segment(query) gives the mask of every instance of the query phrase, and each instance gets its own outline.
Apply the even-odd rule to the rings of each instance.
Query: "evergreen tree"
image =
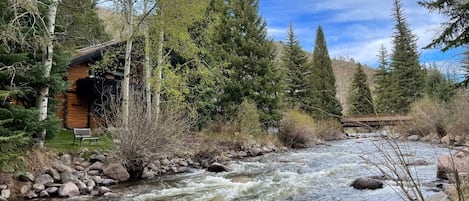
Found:
[[[312,99],[311,100],[311,104],[315,111],[314,112],[313,116],[318,119],[328,119],[328,118],[341,116],[343,114],[341,112],[342,108],[336,96],[336,91],[335,78],[331,62],[328,51],[326,42],[323,31],[320,25],[317,30],[315,45],[314,47],[312,64],[313,66],[312,77],[312,82],[313,86],[311,91],[310,91]]]
[[[241,103],[243,99],[247,98],[253,101],[259,109],[263,125],[267,127],[277,125],[281,117],[281,107],[282,95],[284,91],[282,73],[280,67],[273,62],[275,57],[274,52],[274,47],[272,41],[267,38],[267,29],[265,21],[258,14],[258,0],[228,0],[222,1],[222,14],[220,22],[214,31],[214,37],[211,43],[214,45],[212,53],[215,55],[217,60],[225,62],[223,71],[226,79],[224,91],[219,100],[219,107],[224,116],[228,117],[236,111],[236,107]]]
[[[449,49],[461,46],[469,43],[469,23],[467,23],[469,20],[469,2],[462,0],[433,0],[429,1],[419,1],[418,3],[422,6],[426,8],[431,11],[436,11],[448,17],[449,22],[442,24],[444,31],[435,39],[428,45],[427,44],[426,48],[438,47],[436,46],[442,45],[442,50],[445,51]]]
[[[73,48],[82,47],[99,44],[110,40],[109,36],[105,31],[104,22],[99,18],[96,5],[98,0],[61,0],[59,3],[57,13],[57,24],[56,31],[58,36],[57,40],[61,42],[61,45]]]
[[[435,63],[432,67],[427,70],[427,75],[425,81],[425,95],[429,97],[430,99],[441,102],[447,102],[451,100],[454,96],[456,93],[456,84],[451,81],[451,80],[447,78],[436,68]]]
[[[462,68],[465,70],[464,75],[464,79],[461,84],[466,87],[468,86],[469,82],[469,46],[464,53],[464,56],[462,62]]]
[[[375,89],[376,98],[375,99],[376,109],[378,113],[390,113],[392,110],[392,101],[393,97],[392,92],[393,87],[390,85],[394,85],[391,81],[390,75],[389,56],[385,47],[382,45],[379,50],[378,55],[379,65],[374,77]]]
[[[419,54],[417,51],[417,47],[416,43],[417,37],[413,35],[406,22],[405,14],[401,5],[400,0],[394,0],[393,16],[396,24],[394,28],[395,30],[392,41],[394,46],[390,64],[391,70],[391,78],[395,85],[392,85],[394,89],[392,91],[393,101],[392,112],[408,112],[410,109],[410,104],[416,100],[422,97],[424,86],[424,73],[419,62]]]
[[[298,107],[306,111],[311,114],[314,110],[308,102],[314,97],[309,97],[311,89],[311,73],[312,69],[311,64],[308,60],[308,57],[301,47],[294,32],[293,25],[290,23],[287,39],[285,46],[283,50],[282,59],[283,65],[287,73],[286,80],[287,84],[286,97],[286,104],[291,107]]]
[[[370,89],[367,80],[367,76],[363,70],[361,64],[359,64],[355,73],[354,73],[349,95],[348,100],[349,105],[350,103],[350,108],[348,113],[351,115],[355,115],[374,114],[374,106],[372,97]]]

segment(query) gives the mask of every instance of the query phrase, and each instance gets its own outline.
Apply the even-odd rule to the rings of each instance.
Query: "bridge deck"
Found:
[[[375,115],[377,116],[373,116],[351,117],[345,117],[341,119],[341,124],[342,122],[343,127],[364,127],[371,126],[369,127],[386,126],[390,126],[395,125],[404,124],[413,119],[412,118],[411,116],[403,115],[391,115],[387,116],[381,115],[379,116]]]

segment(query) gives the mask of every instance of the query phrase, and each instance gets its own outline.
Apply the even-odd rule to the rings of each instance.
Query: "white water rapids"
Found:
[[[217,200],[221,201],[274,200],[303,200],[308,201],[312,200],[335,201],[385,201],[404,200],[393,180],[386,180],[383,189],[373,190],[357,190],[349,186],[357,177],[376,175],[381,175],[376,167],[366,162],[363,158],[382,165],[382,156],[377,150],[384,141],[376,138],[361,138],[332,142],[328,145],[321,145],[311,148],[281,153],[275,153],[228,163],[232,171],[223,173],[211,173],[204,170],[196,170],[192,173],[163,176],[153,180],[120,187],[117,191],[127,195],[119,200],[158,201],[168,200],[197,201]],[[436,175],[437,155],[448,154],[449,150],[439,145],[435,145],[419,142],[401,142],[400,146],[403,153],[409,161],[420,159],[427,161],[429,165],[415,166],[409,166],[419,180],[423,194],[428,197],[434,194],[439,190],[435,185],[442,182],[437,180]]]

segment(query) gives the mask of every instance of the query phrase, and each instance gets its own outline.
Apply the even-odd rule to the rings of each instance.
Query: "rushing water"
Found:
[[[275,153],[239,161],[230,162],[229,166],[233,171],[222,173],[212,173],[201,170],[196,170],[192,173],[164,176],[155,180],[120,188],[121,193],[127,194],[122,200],[149,200],[153,201],[172,200],[231,200],[235,201],[252,200],[317,200],[332,201],[336,200],[379,201],[385,201],[402,200],[398,193],[397,186],[391,181],[386,181],[383,189],[373,190],[356,190],[349,186],[352,181],[358,177],[374,175],[380,175],[378,169],[365,161],[363,157],[377,163],[383,158],[377,149],[383,141],[371,138],[355,139],[333,142],[328,145],[322,145],[311,148],[283,153]],[[449,149],[434,145],[418,142],[406,142],[401,145],[403,154],[411,160],[420,159],[427,161],[430,165],[418,166],[410,166],[412,170],[416,170],[425,196],[430,196],[434,194],[436,189],[435,185],[439,182],[436,178],[436,159],[438,155],[448,153]]]

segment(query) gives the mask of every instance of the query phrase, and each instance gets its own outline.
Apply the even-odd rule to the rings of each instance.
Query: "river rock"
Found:
[[[32,186],[29,182],[28,184],[22,186],[20,190],[20,192],[22,195],[26,195],[30,190],[31,192]]]
[[[260,148],[256,147],[252,148],[249,150],[250,155],[253,156],[257,156],[262,155],[262,150]]]
[[[48,174],[43,174],[35,178],[34,183],[37,184],[41,184],[43,185],[50,184],[54,183],[54,179]]]
[[[39,196],[33,191],[31,190],[27,192],[25,196],[26,198],[31,199],[36,198]]]
[[[419,159],[412,161],[405,165],[410,166],[421,166],[428,165],[430,164],[426,161],[422,159]]]
[[[91,179],[97,184],[101,184],[103,179],[102,178],[101,176],[92,176]]]
[[[64,172],[62,173],[61,174],[61,179],[62,183],[65,183],[69,181],[73,181],[74,182],[78,180],[78,177],[71,172]]]
[[[185,160],[180,160],[178,164],[181,166],[185,167],[189,165]]]
[[[370,177],[362,177],[353,181],[351,185],[349,185],[353,187],[356,189],[372,189],[372,190],[376,189],[383,188],[383,182],[372,178]]]
[[[72,182],[70,181],[65,183],[59,188],[58,193],[60,197],[72,197],[80,195],[80,193],[79,188]]]
[[[97,170],[102,171],[104,167],[104,163],[99,161],[98,161],[94,163],[87,168],[90,170]]]
[[[229,168],[226,166],[222,164],[218,163],[214,162],[216,163],[212,163],[207,169],[207,171],[212,172],[216,172],[216,173],[220,172],[224,172],[229,171]]]
[[[59,188],[57,187],[49,187],[46,189],[44,190],[46,191],[50,194],[56,194],[58,192]]]
[[[210,165],[208,160],[207,159],[203,159],[202,161],[201,159],[201,166],[204,168],[208,168]]]
[[[74,183],[77,185],[77,186],[80,192],[84,194],[87,192],[87,185],[82,181],[79,180]]]
[[[0,185],[0,190],[8,189],[8,186],[6,185]]]
[[[411,141],[417,141],[421,138],[420,137],[419,135],[412,135],[406,138],[408,139],[406,140]]]
[[[17,177],[19,179],[17,180],[24,181],[28,181],[33,182],[35,179],[34,175],[32,173],[28,172],[23,172],[19,173]]]
[[[32,189],[36,192],[40,192],[44,190],[45,188],[46,187],[42,184],[41,184],[35,183],[37,184],[33,184]]]
[[[457,169],[457,172],[462,173],[469,172],[469,157],[466,157],[460,158],[448,155],[443,155],[438,157],[437,176],[437,178],[445,179],[449,179],[448,175],[449,175],[453,174]]]
[[[44,190],[39,193],[39,197],[44,197],[42,198],[46,197],[50,197],[50,194],[45,190]]]
[[[108,192],[112,192],[111,191],[109,188],[102,186],[100,187],[99,188],[99,193],[102,195]]]
[[[61,181],[61,177],[59,171],[54,168],[48,168],[45,172],[45,173],[50,175],[55,181]]]
[[[119,197],[119,195],[115,193],[109,192],[105,193],[103,196],[106,198],[115,198]]]
[[[102,179],[102,182],[100,184],[104,186],[109,186],[113,185],[117,183],[116,180],[110,179]]]
[[[166,158],[161,160],[160,159],[160,164],[164,166],[166,166],[170,165],[171,162]]]
[[[0,196],[1,197],[7,199],[10,197],[11,193],[12,192],[8,189],[3,189],[2,191],[1,189]]]
[[[119,182],[123,182],[127,181],[130,177],[130,176],[126,169],[119,163],[111,163],[103,170],[104,174],[105,175],[110,178],[117,180]]]
[[[232,182],[241,183],[246,183],[252,181],[252,178],[245,176],[236,176],[237,177],[233,177],[231,180]]]
[[[89,180],[88,180],[86,185],[89,187],[91,187],[91,189],[95,187],[96,185],[95,181],[91,179]]]
[[[80,163],[80,167],[81,165],[84,169],[85,168],[89,167],[92,163],[89,161],[84,161]]]
[[[75,169],[75,170],[79,171],[83,171],[86,169],[83,167],[78,165],[74,167]]]
[[[239,151],[238,153],[237,151],[237,156],[241,158],[246,157],[248,154],[244,151]]]
[[[96,176],[100,175],[100,171],[98,170],[91,170],[87,172],[88,174],[88,175],[92,176]]]
[[[65,165],[64,165],[62,161],[58,160],[54,160],[51,164],[51,166],[60,172],[73,172],[73,169],[72,168]]]
[[[105,156],[102,154],[92,154],[90,157],[90,162],[93,162],[91,163],[98,161],[105,163],[106,161],[106,156]]]
[[[72,163],[72,158],[70,154],[63,154],[60,158],[64,165],[71,165]]]

